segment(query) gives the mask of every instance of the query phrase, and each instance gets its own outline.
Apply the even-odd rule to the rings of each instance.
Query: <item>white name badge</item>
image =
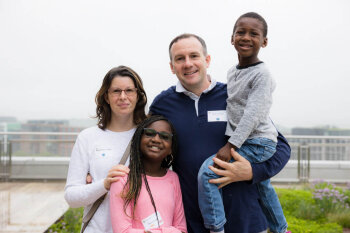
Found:
[[[220,110],[216,111],[210,111],[206,112],[208,113],[208,122],[227,122],[227,119],[226,110]]]
[[[142,220],[143,225],[146,231],[152,229],[157,228],[162,225],[164,223],[161,217],[159,212],[157,211],[158,218],[159,222],[159,226],[158,225],[157,217],[155,213],[154,213],[151,215]]]

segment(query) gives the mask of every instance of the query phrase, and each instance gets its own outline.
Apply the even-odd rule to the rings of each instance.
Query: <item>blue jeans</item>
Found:
[[[216,232],[223,230],[226,222],[221,190],[219,189],[217,184],[211,184],[207,181],[211,179],[215,179],[220,177],[213,172],[207,167],[214,164],[212,159],[215,155],[215,154],[205,160],[200,169],[198,175],[198,197],[199,205],[204,221],[205,227],[210,230]],[[262,204],[262,209],[267,219],[270,230],[277,233],[284,232],[287,228],[287,223],[283,213],[283,211],[276,193],[270,182],[270,180],[268,179],[257,184],[257,188],[259,193]],[[241,147],[236,151],[252,163],[259,163],[267,160],[276,152],[276,143],[270,139],[262,138],[255,138],[251,139],[247,139]],[[232,160],[229,162],[233,162],[233,158]]]

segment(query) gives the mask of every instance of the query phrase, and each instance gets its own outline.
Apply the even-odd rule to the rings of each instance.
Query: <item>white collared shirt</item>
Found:
[[[191,92],[184,88],[184,87],[179,80],[176,86],[176,92],[181,93],[183,93],[188,96],[193,100],[195,101],[196,116],[197,115],[198,117],[198,102],[200,98],[200,96],[198,96],[192,92]],[[208,76],[208,80],[209,78],[210,83],[209,87],[202,92],[202,93],[206,93],[213,89],[216,85],[216,80],[211,78],[209,74]]]

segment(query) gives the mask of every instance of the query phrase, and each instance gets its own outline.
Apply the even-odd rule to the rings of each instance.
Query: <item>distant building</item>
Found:
[[[76,136],[60,135],[32,135],[22,134],[12,141],[12,154],[16,156],[70,156],[73,144],[75,140]],[[21,132],[46,132],[69,133],[74,132],[78,133],[85,128],[78,127],[74,127],[70,126],[68,120],[29,120],[21,125]]]
[[[18,122],[16,117],[8,116],[0,116],[0,123],[11,123]]]
[[[292,159],[298,159],[298,151],[300,145],[307,145],[310,150],[310,160],[350,160],[350,138],[345,138],[350,135],[350,129],[340,129],[332,127],[327,127],[319,128],[292,128],[291,132],[292,135],[305,136],[324,136],[326,137],[314,138],[310,139],[302,138],[292,138],[288,139],[292,147]],[[327,136],[344,136],[344,138],[327,138]]]
[[[333,127],[329,127],[327,126],[328,127],[303,128],[299,127],[293,128],[291,129],[291,133],[292,135],[296,135],[321,136],[350,136],[350,129],[342,129]]]

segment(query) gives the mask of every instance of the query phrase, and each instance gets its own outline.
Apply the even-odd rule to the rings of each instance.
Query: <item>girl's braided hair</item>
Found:
[[[143,132],[143,129],[146,128],[153,123],[157,121],[166,121],[170,126],[173,135],[172,140],[172,145],[171,147],[172,155],[168,155],[162,162],[161,167],[168,168],[172,165],[177,153],[177,137],[176,132],[174,127],[168,119],[162,116],[158,115],[151,115],[146,118],[137,128],[132,139],[131,146],[130,161],[128,178],[123,190],[122,197],[124,201],[124,211],[127,215],[126,210],[128,205],[132,205],[132,218],[134,218],[135,210],[138,198],[141,190],[142,184],[142,177],[143,179],[148,193],[155,211],[157,212],[153,197],[147,180],[145,171],[143,166],[142,159],[144,155],[141,152],[140,145]]]

